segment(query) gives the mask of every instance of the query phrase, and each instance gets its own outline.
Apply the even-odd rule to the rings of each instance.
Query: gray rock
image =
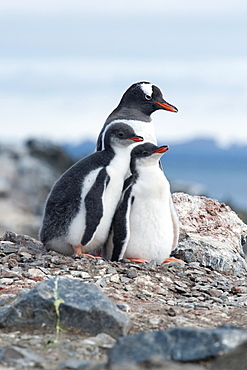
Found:
[[[21,277],[21,271],[19,270],[9,269],[8,267],[4,266],[0,266],[0,276],[6,278],[12,278],[19,277],[17,278]]]
[[[99,279],[95,282],[96,285],[101,287],[105,287],[107,283],[107,278],[105,277],[103,277]]]
[[[27,349],[15,346],[11,346],[11,347],[2,348],[0,352],[0,361],[9,365],[12,365],[21,366],[22,368],[33,367],[43,368],[43,365],[45,365],[46,361],[45,359],[37,355],[29,349]]]
[[[115,268],[111,266],[109,266],[108,268],[107,266],[106,273],[109,274],[117,274],[117,272],[116,268]]]
[[[61,173],[67,170],[73,163],[72,159],[68,155],[63,149],[62,147],[56,144],[46,140],[30,139],[26,141],[26,146],[31,157],[35,157],[42,161],[47,162],[47,164]]]
[[[27,233],[36,237],[39,229],[45,200],[52,186],[63,171],[69,167],[72,163],[62,150],[49,143],[41,143],[29,141],[28,145],[18,144],[11,144],[1,145],[0,150],[0,171],[1,175],[0,188],[0,206],[2,211],[0,215],[0,236],[7,230],[14,230],[19,233]]]
[[[227,354],[218,358],[217,359],[212,365],[211,370],[246,370],[247,366],[247,341],[239,346],[235,349],[231,351]]]
[[[125,277],[120,277],[120,279],[121,283],[128,284],[130,283],[132,279]]]
[[[82,343],[83,344],[89,345],[93,347],[95,346],[103,348],[108,349],[112,348],[115,344],[116,343],[116,339],[113,338],[107,334],[103,333],[101,333],[96,336],[92,337],[89,337],[83,340]]]
[[[223,304],[223,300],[217,297],[212,297],[212,299],[215,303],[216,302],[220,304]]]
[[[247,264],[245,258],[239,254],[236,250],[223,244],[209,241],[209,238],[204,240],[200,239],[196,236],[191,237],[185,233],[180,239],[179,243],[176,249],[174,249],[171,255],[176,258],[182,259],[187,262],[198,261],[200,262],[201,266],[209,267],[220,272],[225,274],[229,274],[235,276],[242,276],[247,274]]]
[[[247,330],[240,328],[227,326],[223,326],[215,329],[205,329],[175,328],[164,331],[143,332],[122,338],[119,338],[115,346],[109,352],[109,365],[129,363],[140,364],[150,360],[153,356],[158,356],[165,360],[172,360],[185,362],[203,360],[225,353],[247,340]]]
[[[130,308],[129,307],[128,305],[124,304],[117,304],[117,306],[121,311],[128,312]]]
[[[233,292],[231,293],[238,294],[247,294],[247,287],[245,286],[233,286],[231,290]]]
[[[129,279],[133,279],[133,278],[137,277],[138,274],[137,273],[136,269],[132,267],[127,271],[127,276]]]
[[[19,253],[22,247],[22,245],[25,245],[25,250],[30,252],[36,255],[36,253],[40,253],[42,250],[45,251],[45,249],[41,242],[27,235],[17,234],[13,232],[9,231],[6,231],[2,238],[0,238],[0,239],[3,244],[6,240],[6,244],[1,245],[1,251],[6,254],[15,253]]]
[[[168,315],[173,317],[176,316],[176,312],[174,308],[170,307],[167,311],[167,313]]]
[[[7,307],[2,307],[2,311],[0,311],[0,328],[22,328],[39,327],[43,326],[54,327],[58,326],[65,330],[95,335],[99,333],[104,332],[115,338],[119,336],[127,334],[130,326],[130,321],[128,316],[117,309],[115,304],[94,284],[84,283],[81,280],[64,277],[57,277],[38,284],[27,293],[16,299],[12,304]],[[57,308],[58,314],[56,314],[55,306]]]
[[[240,276],[247,274],[247,265],[243,251],[242,245],[246,239],[247,233],[247,227],[239,217],[229,207],[222,203],[220,203],[216,200],[204,197],[192,196],[182,193],[177,193],[173,195],[173,200],[179,215],[181,223],[179,244],[172,254],[172,256],[182,259],[188,263],[199,262],[201,266],[207,267],[225,274]]]

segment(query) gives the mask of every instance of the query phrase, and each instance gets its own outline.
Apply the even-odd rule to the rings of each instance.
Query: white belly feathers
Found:
[[[162,263],[170,255],[174,237],[173,228],[173,224],[171,215],[169,202],[170,188],[169,183],[160,169],[160,176],[155,176],[152,188],[152,195],[150,198],[150,186],[146,186],[145,180],[148,173],[142,179],[138,179],[138,185],[133,185],[132,194],[135,199],[131,208],[130,215],[130,228],[129,232],[130,236],[127,249],[123,257],[126,258],[140,258],[148,260],[154,260],[159,263]]]

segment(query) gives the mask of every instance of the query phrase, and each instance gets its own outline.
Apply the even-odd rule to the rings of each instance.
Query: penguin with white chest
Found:
[[[104,150],[100,152],[96,152],[77,162],[60,177],[53,187],[48,197],[45,208],[40,234],[40,239],[47,249],[51,249],[66,255],[78,254],[90,252],[98,249],[104,244],[108,236],[113,216],[120,198],[126,174],[129,168],[131,145],[132,143],[143,141],[143,138],[137,135],[131,127],[123,123],[116,123],[107,130],[104,137]]]
[[[165,146],[158,147],[151,143],[145,143],[135,147],[131,153],[131,158],[130,167],[132,174],[125,182],[122,197],[113,220],[111,232],[107,242],[104,248],[105,257],[113,261],[117,261],[126,258],[136,262],[142,262],[154,260],[158,263],[163,263],[169,257],[171,252],[177,245],[179,233],[179,219],[172,201],[169,183],[159,165],[159,161],[161,157],[169,148]]]
[[[141,135],[144,139],[146,141],[157,144],[157,141],[153,123],[151,117],[152,113],[160,109],[172,112],[178,112],[177,108],[164,100],[161,90],[156,86],[148,82],[141,82],[135,83],[128,88],[122,97],[119,104],[108,117],[99,135],[97,142],[97,150],[99,151],[104,148],[104,136],[108,127],[113,124],[121,121],[129,125],[133,128],[137,135]]]

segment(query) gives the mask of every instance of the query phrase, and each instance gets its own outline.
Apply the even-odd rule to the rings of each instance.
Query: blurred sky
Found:
[[[153,114],[157,136],[167,143],[202,136],[213,137],[222,145],[238,142],[247,145],[247,2],[243,0],[172,1],[158,0],[147,1],[135,0],[115,1],[43,0],[39,2],[31,0],[1,0],[0,5],[0,110],[1,140],[8,141],[32,136],[62,141],[79,141],[89,137],[95,139],[109,113],[116,107],[123,93],[132,83],[143,80],[150,81],[160,87],[166,100],[180,109],[178,114],[160,111]]]

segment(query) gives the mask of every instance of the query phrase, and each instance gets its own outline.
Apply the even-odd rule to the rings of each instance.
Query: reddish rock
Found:
[[[201,265],[206,266],[227,274],[236,275],[247,274],[247,266],[242,246],[246,239],[247,235],[247,227],[234,211],[228,206],[215,200],[201,196],[193,196],[183,193],[173,193],[173,200],[180,218],[180,238],[178,247],[174,250],[173,255],[188,262],[200,262]]]

